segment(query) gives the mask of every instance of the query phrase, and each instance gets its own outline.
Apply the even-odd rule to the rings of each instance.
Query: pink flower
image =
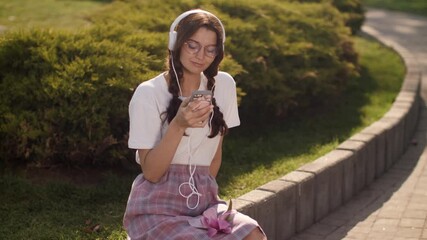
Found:
[[[209,237],[213,237],[218,233],[223,233],[227,234],[231,232],[233,226],[232,222],[234,216],[237,211],[232,209],[231,204],[231,200],[228,210],[218,215],[218,210],[215,208],[210,208],[204,211],[203,215],[197,218],[192,218],[188,220],[191,226],[203,229],[207,229],[207,233]]]
[[[224,212],[224,213],[218,215],[215,209],[211,208],[210,208],[203,213],[203,217],[201,220],[202,225],[206,228],[208,232],[208,236],[211,237],[215,236],[218,232],[227,233],[227,234],[231,232],[232,225],[230,219],[231,221],[232,215],[236,212],[233,210]]]

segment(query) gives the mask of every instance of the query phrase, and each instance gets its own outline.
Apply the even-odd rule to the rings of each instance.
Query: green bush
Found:
[[[260,1],[256,3],[244,4],[245,1],[224,1],[217,5],[228,16],[224,17],[230,38],[227,47],[234,59],[242,65],[245,71],[236,77],[238,84],[247,95],[243,98],[241,106],[242,114],[253,119],[261,115],[271,118],[272,116],[281,117],[286,116],[290,111],[303,108],[333,100],[342,92],[351,76],[356,74],[357,62],[357,57],[350,39],[348,29],[343,25],[342,16],[335,8],[328,4],[320,3],[293,3],[273,1]]]
[[[43,30],[36,30],[29,32],[13,32],[3,37],[0,43],[1,115],[0,132],[2,141],[1,148],[1,156],[9,161],[18,161],[35,160],[40,164],[64,163],[69,165],[88,164],[96,164],[100,161],[116,159],[124,154],[106,150],[123,148],[127,133],[127,106],[132,92],[131,88],[147,76],[148,69],[156,69],[157,62],[151,59],[146,52],[138,50],[118,41],[113,41],[99,34],[105,30],[96,29],[78,34],[72,34]],[[129,36],[128,31],[113,31],[116,35]]]
[[[338,8],[339,11],[344,15],[345,23],[346,26],[350,27],[352,34],[354,34],[358,32],[363,24],[365,17],[364,13],[365,13],[361,0],[333,0],[333,5]]]
[[[224,23],[227,35],[226,50],[230,61],[226,61],[221,68],[232,73],[235,77],[238,84],[241,101],[241,114],[253,118],[253,113],[258,116],[260,112],[278,117],[286,116],[289,111],[307,107],[314,103],[318,104],[333,99],[340,93],[347,83],[348,77],[356,74],[357,62],[357,55],[354,51],[349,35],[350,31],[344,26],[344,16],[326,0],[316,3],[306,3],[272,0],[259,1],[237,0],[233,1],[219,0],[202,3],[198,1],[174,1],[168,0],[160,4],[149,1],[116,2],[97,16],[92,16],[92,21],[99,24],[124,24],[133,28],[137,31],[143,30],[158,34],[162,34],[166,37],[162,49],[166,48],[167,34],[170,24],[179,13],[192,8],[201,8],[209,10],[218,16]]]
[[[346,26],[350,28],[352,33],[353,34],[357,33],[360,29],[365,19],[364,13],[365,13],[361,0],[286,0],[291,2],[295,1],[305,3],[309,2],[330,4],[337,8],[341,13]]]
[[[234,75],[237,81],[242,117],[265,115],[272,119],[286,116],[289,112],[334,100],[345,88],[352,75],[357,74],[357,55],[349,38],[350,32],[344,25],[344,16],[329,3],[303,3],[272,0],[254,2],[246,0],[227,1],[220,0],[203,3],[199,1],[121,1],[114,2],[102,11],[91,16],[94,27],[74,33],[49,30],[36,30],[17,32],[10,32],[0,37],[0,136],[2,140],[0,151],[2,160],[11,163],[19,162],[45,165],[58,163],[69,165],[102,165],[133,161],[127,148],[128,115],[127,107],[134,88],[138,83],[147,80],[163,71],[169,27],[174,18],[183,11],[198,7],[211,11],[222,19],[227,31],[226,57],[220,68]]]

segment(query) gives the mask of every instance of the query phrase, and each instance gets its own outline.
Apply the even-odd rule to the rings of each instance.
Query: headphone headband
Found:
[[[221,26],[223,35],[222,38],[223,47],[224,49],[225,37],[225,30],[223,25],[219,18],[217,17],[213,14],[207,11],[199,9],[193,9],[195,10],[190,10],[183,13],[178,16],[171,25],[170,27],[169,38],[168,49],[172,51],[174,50],[174,48],[177,36],[177,32],[175,30],[176,26],[180,23],[181,20],[188,16],[192,14],[199,13],[204,13],[212,16],[217,19],[217,20]]]

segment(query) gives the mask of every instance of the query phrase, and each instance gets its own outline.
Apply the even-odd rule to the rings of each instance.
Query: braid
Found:
[[[223,136],[227,134],[228,132],[228,127],[225,122],[223,118],[223,113],[222,113],[217,105],[214,95],[215,87],[214,89],[215,83],[215,78],[210,76],[207,76],[208,81],[207,86],[208,89],[212,91],[213,96],[212,101],[213,107],[214,105],[213,112],[213,117],[211,123],[211,132],[209,136],[207,137],[212,138],[214,137],[219,133]]]
[[[176,115],[179,108],[182,102],[183,101],[179,98],[179,94],[180,90],[178,85],[177,82],[176,76],[171,65],[171,59],[169,58],[168,63],[169,61],[169,72],[168,70],[169,84],[168,91],[171,93],[172,97],[166,110],[166,118],[163,120],[166,121],[167,119],[168,123],[170,123]],[[181,64],[178,60],[175,64],[176,73],[178,76],[178,78],[182,78],[183,74]],[[172,52],[170,57],[174,57]]]

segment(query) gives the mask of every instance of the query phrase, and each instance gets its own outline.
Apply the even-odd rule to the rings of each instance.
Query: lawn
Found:
[[[382,8],[386,9],[399,11],[411,13],[421,15],[427,17],[427,1],[425,0],[411,0],[407,1],[401,0],[362,0],[362,2],[368,6],[378,8]]]
[[[55,28],[78,29],[82,27],[89,26],[90,22],[85,19],[92,11],[98,11],[112,0],[31,0],[0,0],[0,26],[3,26],[7,28],[20,28],[43,27]]]

